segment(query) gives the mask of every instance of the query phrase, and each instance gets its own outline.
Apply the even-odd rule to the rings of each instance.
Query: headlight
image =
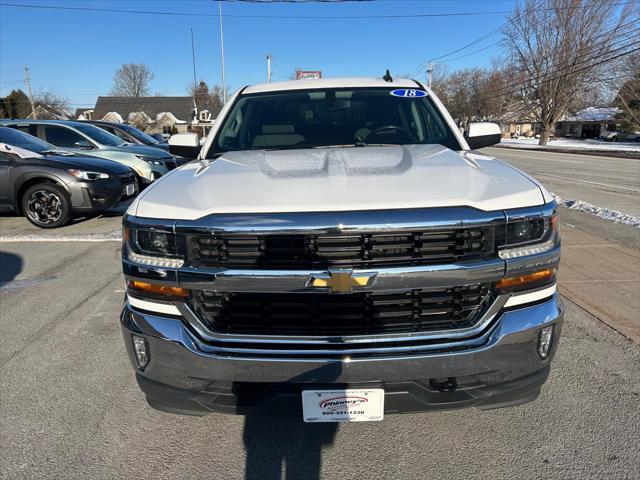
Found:
[[[106,179],[110,177],[108,173],[94,172],[75,169],[68,169],[67,172],[77,178],[83,180],[89,180]]]
[[[164,268],[180,268],[184,262],[182,253],[183,249],[178,240],[176,235],[163,229],[138,229],[125,226],[123,233],[126,257],[131,261],[139,264]]]
[[[175,236],[172,234],[154,231],[146,231],[138,230],[136,233],[137,246],[144,252],[162,255],[175,255]]]
[[[546,217],[539,217],[520,219],[513,221],[507,223],[502,238],[499,238],[499,256],[504,259],[512,259],[545,252],[553,249],[559,244],[558,221],[557,213]]]
[[[148,163],[155,165],[163,166],[164,162],[158,158],[145,156],[143,155],[134,155],[138,158]]]

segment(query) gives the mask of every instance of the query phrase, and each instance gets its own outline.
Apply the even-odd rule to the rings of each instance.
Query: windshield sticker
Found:
[[[388,92],[393,96],[397,97],[410,98],[414,98],[423,97],[427,96],[427,92],[422,90],[404,89],[398,89]]]

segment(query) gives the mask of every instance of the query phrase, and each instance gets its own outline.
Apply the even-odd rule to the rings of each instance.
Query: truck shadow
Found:
[[[22,257],[8,252],[0,251],[0,291],[4,288],[8,288],[14,279],[22,270],[23,262]]]
[[[246,454],[245,480],[297,480],[302,479],[309,480],[320,479],[322,452],[324,446],[332,444],[338,429],[338,423],[321,423],[313,424],[303,423],[301,409],[298,415],[274,416],[259,412],[248,414],[245,419],[243,436]],[[310,371],[289,380],[290,383],[304,383],[312,380],[330,383],[340,377],[342,369],[341,364],[337,362]]]

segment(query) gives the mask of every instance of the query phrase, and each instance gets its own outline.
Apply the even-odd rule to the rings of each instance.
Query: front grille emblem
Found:
[[[327,273],[317,274],[311,274],[307,282],[306,287],[311,288],[318,288],[329,289],[329,293],[347,294],[352,293],[354,287],[366,287],[371,285],[378,272],[361,272],[355,273],[351,270],[335,270],[331,269]]]

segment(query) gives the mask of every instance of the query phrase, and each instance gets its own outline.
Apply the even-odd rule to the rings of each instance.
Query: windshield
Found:
[[[73,127],[88,136],[95,141],[100,144],[108,146],[119,146],[125,144],[124,140],[101,129],[95,126],[87,124],[74,125],[74,123]]]
[[[132,136],[144,143],[150,145],[156,145],[159,143],[156,139],[136,128],[128,125],[119,125],[116,127],[124,130]]]
[[[336,146],[438,144],[459,150],[460,144],[429,97],[402,96],[403,92],[416,92],[407,90],[394,90],[390,88],[362,88],[358,89],[326,89],[253,94],[240,97],[226,117],[207,156],[213,156],[218,153],[235,150],[317,148]]]
[[[42,153],[47,151],[58,150],[55,146],[43,141],[36,137],[8,127],[0,127],[0,143],[4,143],[38,153]]]

